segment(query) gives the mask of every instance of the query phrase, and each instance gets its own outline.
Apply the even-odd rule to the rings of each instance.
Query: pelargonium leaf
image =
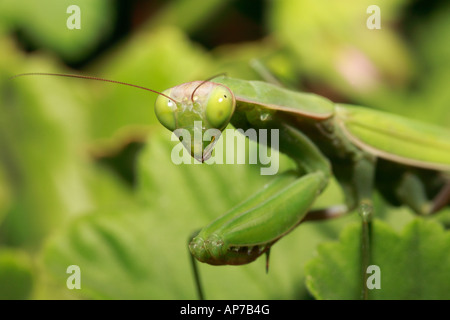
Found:
[[[375,220],[373,226],[372,257],[371,264],[379,267],[380,273],[380,289],[369,289],[369,299],[450,299],[450,257],[448,253],[450,249],[450,232],[444,230],[440,224],[432,220],[416,219],[407,225],[399,235],[391,227],[381,221]],[[308,290],[318,299],[361,299],[361,290],[360,245],[361,230],[360,225],[353,225],[346,228],[341,235],[339,242],[325,243],[319,246],[318,255],[306,265]]]

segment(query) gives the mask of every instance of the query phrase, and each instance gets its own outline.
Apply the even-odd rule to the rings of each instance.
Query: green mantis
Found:
[[[90,77],[58,74],[56,75],[113,82],[145,89],[159,94],[155,104],[155,113],[162,125],[171,131],[184,130],[190,132],[192,137],[200,130],[202,134],[211,129],[221,132],[231,123],[235,128],[277,130],[279,134],[279,150],[289,156],[296,163],[297,169],[277,175],[270,184],[247,200],[215,220],[192,237],[189,246],[190,252],[196,260],[213,265],[240,265],[252,262],[263,254],[268,258],[272,246],[304,221],[331,218],[357,209],[362,219],[361,245],[362,249],[362,298],[368,297],[364,279],[365,271],[370,263],[370,232],[373,213],[372,194],[376,188],[394,205],[406,205],[418,214],[425,215],[435,213],[448,204],[450,199],[450,180],[446,174],[450,171],[450,130],[382,112],[349,105],[336,104],[318,95],[296,92],[263,82],[242,80],[223,77],[208,81],[197,81],[183,84],[161,92],[120,82]],[[341,186],[346,198],[346,204],[311,212],[312,206],[333,175]],[[194,158],[201,162],[206,161],[220,136],[216,135],[205,141],[180,141]],[[195,126],[194,122],[202,122],[201,126]]]
[[[260,192],[203,228],[190,242],[189,247],[192,254],[197,260],[213,265],[237,265],[250,263],[264,253],[268,254],[272,245],[306,219],[328,218],[357,209],[362,217],[362,266],[364,271],[370,263],[370,230],[373,213],[372,196],[374,189],[378,188],[393,204],[405,204],[420,215],[432,214],[448,204],[450,196],[450,180],[442,172],[450,172],[450,131],[445,129],[382,112],[346,105],[337,105],[320,96],[290,91],[267,83],[226,78],[220,78],[210,82],[193,82],[180,85],[163,92],[167,97],[159,96],[154,107],[158,120],[171,131],[182,129],[193,131],[193,121],[202,121],[204,131],[212,128],[223,130],[230,122],[237,128],[264,128],[280,131],[280,151],[291,157],[297,165],[297,172],[283,174]],[[346,205],[308,213],[314,201],[326,186],[333,173],[346,195]],[[185,146],[197,160],[202,161],[210,155],[212,141],[203,141],[203,145],[183,142]],[[362,297],[367,298],[367,290],[363,284]]]

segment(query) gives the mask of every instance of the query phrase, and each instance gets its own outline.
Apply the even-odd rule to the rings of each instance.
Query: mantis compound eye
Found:
[[[232,93],[226,86],[219,85],[214,88],[209,96],[208,101],[206,106],[205,115],[207,123],[211,126],[218,129],[224,129],[228,124],[234,111],[235,107],[235,101],[234,97]]]
[[[156,99],[155,106],[155,113],[157,118],[162,125],[173,132],[176,128],[175,110],[178,108],[175,102],[165,96],[161,95]]]

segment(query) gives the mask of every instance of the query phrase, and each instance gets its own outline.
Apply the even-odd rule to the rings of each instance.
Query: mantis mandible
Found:
[[[134,85],[105,79],[75,75],[45,74],[114,82],[148,90],[159,94],[155,104],[155,113],[162,125],[171,131],[182,129],[188,130],[194,137],[195,121],[203,122],[200,130],[217,129],[222,131],[231,123],[235,128],[279,130],[279,151],[289,156],[296,164],[298,170],[277,175],[273,182],[256,194],[206,226],[191,239],[189,246],[192,256],[199,261],[214,265],[238,265],[250,263],[263,254],[267,255],[267,268],[270,249],[276,242],[294,229],[303,221],[333,218],[357,209],[362,219],[362,270],[366,270],[370,259],[370,233],[373,211],[372,194],[376,188],[393,205],[406,205],[419,215],[428,215],[437,212],[450,202],[450,130],[380,111],[343,104],[336,104],[325,98],[314,94],[291,91],[265,82],[240,80],[226,77],[216,78],[212,81],[196,81],[182,84],[161,92]],[[346,204],[312,211],[311,206],[327,185],[333,174],[345,194]],[[213,138],[209,141],[195,142],[182,140],[183,144],[193,157],[202,162],[210,156],[217,139]],[[366,273],[362,271],[362,298],[367,298]]]

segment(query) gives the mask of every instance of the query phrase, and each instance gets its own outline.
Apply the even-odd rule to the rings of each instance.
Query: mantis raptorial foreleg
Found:
[[[293,182],[298,178],[298,174],[292,170],[279,175],[272,181],[248,199],[232,209],[228,213],[217,219],[201,230],[196,231],[189,239],[189,246],[190,250],[196,250],[194,239],[200,234],[208,234],[218,230],[224,224],[230,219],[234,217],[237,217],[253,209],[266,200],[272,197]],[[198,270],[197,261],[194,255],[189,252],[191,260],[195,282],[195,286],[197,289],[197,294],[200,300],[203,300],[204,298],[200,277]],[[261,248],[267,250],[266,253],[267,258],[266,263],[266,271],[268,268],[268,263],[270,246],[266,248]]]
[[[192,240],[190,244],[191,253],[200,261],[218,265],[225,264],[240,265],[254,260],[262,254],[267,253],[272,245],[282,237],[294,229],[303,219],[318,196],[326,186],[331,173],[328,161],[308,138],[298,130],[287,125],[272,123],[271,130],[279,130],[280,138],[280,150],[288,154],[297,163],[299,170],[303,174],[288,172],[277,178],[267,187],[223,216],[217,219],[200,231]]]

